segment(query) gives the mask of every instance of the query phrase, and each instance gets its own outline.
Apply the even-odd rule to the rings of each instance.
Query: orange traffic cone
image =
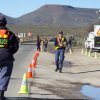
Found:
[[[35,53],[37,58],[39,55],[39,51],[35,51],[37,52]]]
[[[28,78],[32,78],[33,76],[32,72],[32,68],[31,63],[28,68],[27,77]]]
[[[30,65],[31,69],[33,67],[31,62]]]
[[[36,62],[33,58],[32,63],[32,65],[35,69],[36,67]]]
[[[35,57],[32,59],[36,60],[34,61],[37,62],[37,56],[33,56]]]
[[[35,52],[34,57],[36,57],[36,53]]]

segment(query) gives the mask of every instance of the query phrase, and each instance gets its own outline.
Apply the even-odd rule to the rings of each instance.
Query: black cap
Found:
[[[7,23],[5,16],[1,15],[0,16],[0,26],[5,26]]]
[[[60,31],[59,34],[63,34],[63,31]]]

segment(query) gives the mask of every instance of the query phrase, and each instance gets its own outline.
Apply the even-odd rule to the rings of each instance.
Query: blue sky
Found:
[[[13,17],[19,17],[23,15],[33,11],[46,4],[56,4],[65,5],[69,5],[75,7],[90,8],[95,8],[99,9],[100,7],[100,0],[0,0],[0,12],[6,15]]]

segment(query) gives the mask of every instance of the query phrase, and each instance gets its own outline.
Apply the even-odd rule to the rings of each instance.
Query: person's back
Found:
[[[14,59],[13,54],[16,53],[19,47],[19,44],[17,39],[15,35],[10,30],[5,27],[7,23],[6,19],[5,17],[0,15],[0,100],[4,100],[4,92],[8,90],[7,89],[9,82],[13,67],[13,63]]]
[[[10,36],[8,36],[8,41],[6,38],[4,41],[2,37],[0,37],[0,64],[5,64],[9,62],[10,60],[14,60],[13,55],[13,54],[17,51],[18,47],[17,43],[18,44],[17,42],[19,41],[16,41],[16,37],[15,38],[14,34],[5,27],[0,27],[0,34],[2,31],[7,32],[5,33]],[[7,46],[8,45],[6,48],[1,46],[3,45],[2,42],[8,42]],[[16,46],[14,48],[14,44],[15,42],[16,42]],[[12,37],[12,38],[11,39],[11,37]],[[3,52],[3,53],[2,54],[2,52]],[[13,43],[13,42],[14,42],[14,43]]]

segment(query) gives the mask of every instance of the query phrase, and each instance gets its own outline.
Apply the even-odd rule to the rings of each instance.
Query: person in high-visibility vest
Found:
[[[4,95],[5,91],[7,91],[7,89],[9,82],[13,67],[13,63],[14,59],[13,54],[15,54],[17,51],[19,47],[19,43],[18,40],[14,34],[14,33],[11,32],[6,26],[7,22],[5,17],[2,15],[0,15],[0,100],[5,100]]]
[[[55,70],[57,73],[58,69],[61,74],[63,66],[64,56],[65,50],[67,42],[66,38],[64,36],[62,31],[60,32],[59,33],[57,37],[56,37],[54,42],[55,48],[55,58],[56,68]]]

